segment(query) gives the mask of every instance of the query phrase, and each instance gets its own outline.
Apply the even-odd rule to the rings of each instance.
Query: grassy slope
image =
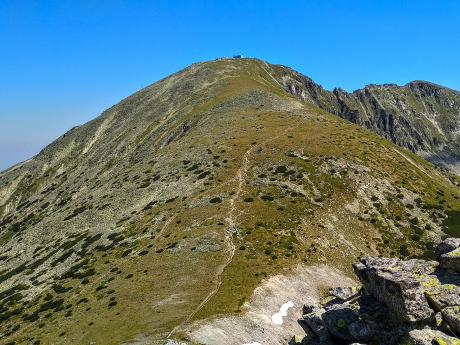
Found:
[[[225,70],[232,78],[219,80],[189,97],[193,107],[184,107],[173,129],[186,122],[192,128],[165,146],[158,146],[158,139],[149,135],[156,127],[145,126],[131,140],[139,158],[130,160],[124,157],[101,168],[98,179],[90,177],[86,196],[96,189],[117,194],[117,181],[136,181],[131,184],[124,182],[126,205],[111,219],[102,218],[102,213],[95,210],[92,217],[84,218],[88,210],[77,216],[80,227],[91,231],[90,218],[99,217],[106,226],[103,239],[110,233],[121,233],[124,239],[114,241],[107,239],[104,247],[87,246],[87,254],[71,256],[65,264],[64,273],[73,264],[89,259],[81,273],[94,268],[94,274],[60,278],[57,274],[48,280],[72,290],[56,292],[45,283],[28,298],[26,289],[22,299],[8,306],[10,311],[23,305],[24,309],[1,324],[3,332],[12,333],[5,339],[28,344],[39,339],[42,344],[97,343],[116,344],[133,339],[161,340],[173,329],[180,335],[180,324],[222,313],[239,313],[245,300],[265,277],[289,270],[298,263],[311,264],[326,262],[346,271],[357,257],[365,253],[389,255],[429,255],[432,241],[439,239],[444,210],[460,210],[458,190],[430,164],[368,131],[353,125],[314,107],[303,104],[285,93],[269,73],[270,67],[256,60],[209,62],[206,67],[209,74]],[[48,300],[56,302],[63,298],[62,306],[39,312],[34,320],[24,320]],[[94,195],[93,204],[100,205],[100,195]],[[161,171],[162,180],[155,180],[157,170]],[[66,226],[62,219],[54,221],[58,226]],[[151,200],[158,201],[154,206],[145,207]],[[81,240],[74,247],[81,252]]]

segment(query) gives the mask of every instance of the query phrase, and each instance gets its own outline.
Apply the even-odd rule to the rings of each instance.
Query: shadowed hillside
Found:
[[[415,81],[401,87],[393,84],[377,85],[369,85],[363,89],[348,93],[340,89],[335,89],[331,92],[325,90],[310,79],[285,68],[282,72],[282,81],[286,90],[303,100],[366,128],[370,129],[398,145],[406,148],[439,166],[449,169],[458,175],[460,174],[460,94],[456,91],[432,83],[421,81]]]

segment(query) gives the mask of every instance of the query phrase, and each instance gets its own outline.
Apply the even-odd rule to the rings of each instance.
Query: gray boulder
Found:
[[[457,248],[447,253],[440,255],[438,259],[440,267],[444,269],[449,269],[458,272],[460,272],[460,248]]]
[[[395,319],[403,322],[423,324],[434,324],[434,312],[430,307],[424,294],[424,290],[419,278],[420,276],[432,274],[436,269],[438,263],[434,261],[428,261],[412,259],[405,261],[395,258],[387,258],[374,257],[362,259],[360,263],[353,265],[355,272],[363,285],[366,291],[380,302],[386,305]]]
[[[322,317],[325,312],[325,309],[313,306],[308,306],[310,307],[306,308],[309,312],[302,317],[304,321],[308,327],[315,335],[319,337],[321,344],[326,343],[330,337],[330,334],[328,330]]]
[[[433,288],[425,288],[425,295],[431,306],[438,312],[442,311],[445,307],[460,306],[460,292],[458,287],[450,285],[440,285],[439,287]]]
[[[359,321],[358,312],[349,306],[345,305],[335,305],[330,309],[324,312],[322,316],[323,321],[330,333],[339,338],[346,340],[358,341],[362,339],[356,339],[350,331],[350,326],[355,323]],[[354,330],[359,333],[358,329]]]
[[[458,248],[460,248],[460,239],[458,238],[447,238],[439,244],[436,250],[436,255],[437,259],[439,259],[441,255],[448,253]]]
[[[444,333],[440,331],[434,330],[427,328],[420,330],[413,330],[408,333],[409,343],[415,345],[460,345],[460,340],[457,338],[449,336]]]
[[[360,292],[360,287],[337,287],[329,289],[329,295],[335,297],[341,301],[346,301],[356,297],[359,296]]]
[[[416,345],[460,345],[460,339],[452,335],[460,335],[460,273],[453,270],[440,267],[439,262],[413,259],[405,260],[376,257],[364,258],[353,266],[356,274],[363,285],[361,289],[355,288],[333,288],[329,290],[329,296],[322,299],[319,305],[305,307],[304,321],[317,337],[310,338],[306,344],[311,345],[351,344],[358,345],[362,343],[393,345],[409,344]],[[460,257],[460,247],[450,250],[460,242],[460,240],[451,239],[438,248],[441,257]]]
[[[455,306],[460,305],[460,274],[452,271],[439,269],[432,275],[421,276],[417,278],[421,282],[425,295],[431,306],[435,311],[439,312],[443,309],[449,306]]]
[[[456,335],[460,335],[460,306],[452,306],[454,307],[450,307],[444,308],[441,312],[443,319],[450,327],[455,333]]]
[[[348,330],[353,340],[358,341],[362,341],[366,342],[370,340],[371,340],[372,334],[370,327],[364,321],[360,320],[350,324],[348,327]]]

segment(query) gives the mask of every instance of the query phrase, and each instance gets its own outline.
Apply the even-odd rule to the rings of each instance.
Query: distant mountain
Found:
[[[303,273],[302,277],[319,288],[342,283],[357,258],[365,254],[410,257],[431,255],[433,246],[446,234],[459,235],[460,194],[457,177],[439,169],[407,150],[362,127],[340,118],[335,113],[379,131],[386,123],[397,143],[419,151],[454,145],[439,134],[436,140],[427,134],[439,129],[433,124],[427,129],[422,127],[431,111],[440,111],[436,104],[446,104],[446,109],[457,109],[457,93],[419,82],[402,88],[392,86],[370,87],[350,95],[338,90],[331,94],[290,69],[251,59],[225,59],[217,61],[195,64],[132,95],[104,112],[100,117],[63,135],[33,158],[0,174],[0,343],[33,344],[162,344],[167,337],[209,344],[249,344],[259,339],[250,339],[248,335],[264,337],[264,344],[283,344],[283,326],[263,327],[240,318],[270,323],[270,312],[277,312],[282,304],[259,303],[255,296],[265,292],[272,300],[288,298],[290,280],[275,277]],[[440,112],[433,121],[448,135],[454,135],[455,122],[442,122]],[[414,97],[414,110],[423,102],[428,110],[419,116],[403,104]],[[383,108],[394,102],[400,111],[397,116]],[[403,125],[405,111],[417,125]],[[210,324],[219,326],[216,338],[211,338]],[[293,319],[288,334],[300,327]],[[226,316],[228,328],[225,332],[220,320]],[[360,115],[359,104],[367,111],[367,117]],[[298,300],[309,298],[302,289]],[[442,112],[448,119],[453,112]],[[248,313],[249,303],[256,303]]]
[[[303,100],[315,105],[329,112],[340,116],[356,124],[370,129],[398,145],[406,148],[437,165],[448,169],[460,175],[460,93],[451,89],[427,82],[421,81],[415,81],[401,87],[393,84],[375,85],[369,85],[363,89],[348,93],[340,89],[334,89],[333,92],[328,92],[308,78],[291,70],[284,70],[283,75],[283,83],[286,89]]]

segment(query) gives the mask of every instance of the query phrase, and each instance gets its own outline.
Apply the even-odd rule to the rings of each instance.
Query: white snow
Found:
[[[282,325],[283,323],[283,317],[287,316],[288,309],[294,306],[294,304],[292,301],[288,301],[288,302],[283,304],[280,308],[279,312],[272,315],[272,322],[278,325]]]

